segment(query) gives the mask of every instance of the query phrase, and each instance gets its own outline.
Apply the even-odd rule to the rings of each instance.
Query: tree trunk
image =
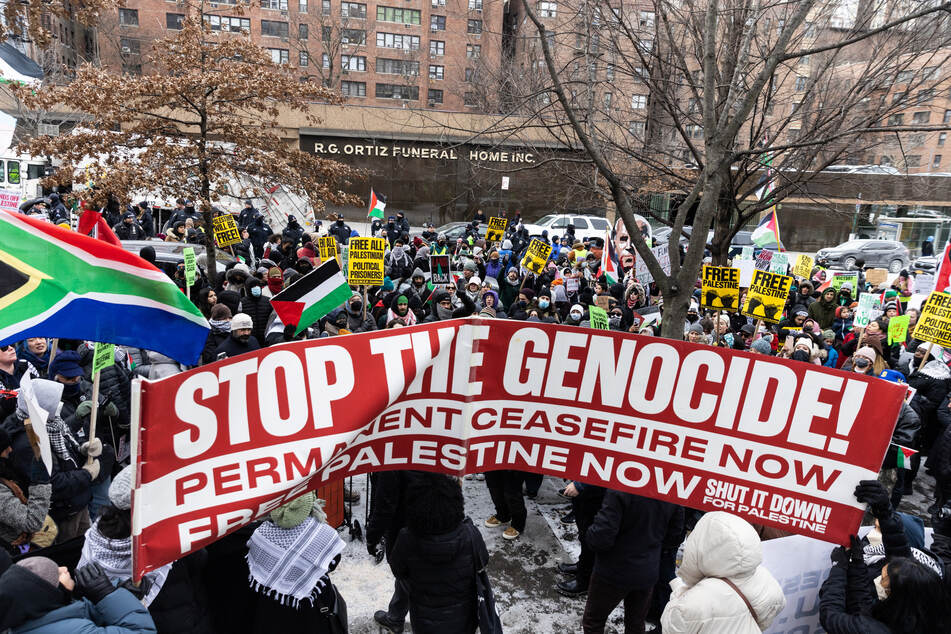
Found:
[[[205,224],[205,248],[207,268],[206,273],[210,287],[217,288],[216,248],[215,244],[213,228],[213,211],[210,199],[210,185],[206,169],[202,165],[200,169],[201,187],[201,197],[202,213]]]

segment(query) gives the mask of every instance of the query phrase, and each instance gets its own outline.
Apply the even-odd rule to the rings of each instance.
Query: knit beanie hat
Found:
[[[751,350],[759,353],[768,355],[772,353],[771,345],[768,340],[760,338],[751,343]]]
[[[52,560],[46,557],[40,556],[32,557],[18,561],[15,565],[19,566],[28,570],[54,587],[57,587],[59,583],[59,566]]]
[[[821,332],[822,338],[825,339],[834,339],[835,337],[835,333],[834,331],[830,329],[826,329]]]
[[[870,346],[863,346],[854,353],[854,356],[862,356],[874,362],[876,358],[876,351]]]
[[[703,334],[703,327],[699,322],[695,322],[688,327],[688,332],[691,332]]]
[[[131,509],[131,499],[134,467],[130,464],[121,470],[115,477],[110,485],[108,492],[108,496],[111,503],[118,509],[123,510],[127,510]]]
[[[309,492],[297,498],[276,509],[270,513],[270,518],[275,524],[281,528],[288,529],[296,527],[306,520],[311,514],[316,500],[316,496],[314,492]]]

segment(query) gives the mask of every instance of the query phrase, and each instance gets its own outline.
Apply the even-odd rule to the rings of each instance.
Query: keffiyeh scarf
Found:
[[[117,585],[132,577],[132,537],[121,539],[108,539],[98,531],[98,522],[87,530],[80,560],[76,567],[76,570],[89,563],[98,563],[106,573],[110,580]],[[167,564],[145,575],[150,584],[141,601],[146,608],[152,603],[161,590],[173,565]]]
[[[51,416],[47,422],[47,431],[52,451],[63,460],[71,462],[78,466],[76,456],[80,456],[80,445],[69,428],[60,416]]]
[[[345,547],[336,530],[312,517],[308,517],[299,526],[284,530],[269,520],[257,528],[248,542],[249,550],[247,557],[250,572],[249,579],[251,588],[286,605],[297,607],[302,600],[313,604],[313,600],[325,583],[324,578],[331,562]]]

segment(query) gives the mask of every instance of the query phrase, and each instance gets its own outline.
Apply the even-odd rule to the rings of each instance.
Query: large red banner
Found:
[[[906,390],[894,383],[798,362],[658,338],[571,327],[500,320],[467,319],[287,344],[222,361],[155,382],[139,381],[132,394],[139,429],[134,448],[138,466],[133,508],[136,571],[143,573],[204,546],[308,490],[347,476],[389,469],[419,469],[455,474],[510,469],[538,472],[633,492],[704,510],[727,510],[752,521],[844,544],[859,524],[864,508],[852,497],[855,484],[878,473]]]

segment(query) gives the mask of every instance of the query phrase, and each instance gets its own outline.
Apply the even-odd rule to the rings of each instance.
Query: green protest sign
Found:
[[[115,345],[107,343],[96,343],[94,354],[92,372],[93,376],[101,370],[114,364],[115,362]]]
[[[888,345],[895,343],[904,343],[906,340],[910,319],[909,315],[903,315],[890,318],[888,322]]]
[[[597,329],[609,330],[609,322],[607,312],[602,308],[595,306],[589,306],[589,322],[591,327]]]
[[[184,259],[186,284],[189,286],[193,286],[196,278],[196,257],[193,247],[186,247],[183,249]]]

